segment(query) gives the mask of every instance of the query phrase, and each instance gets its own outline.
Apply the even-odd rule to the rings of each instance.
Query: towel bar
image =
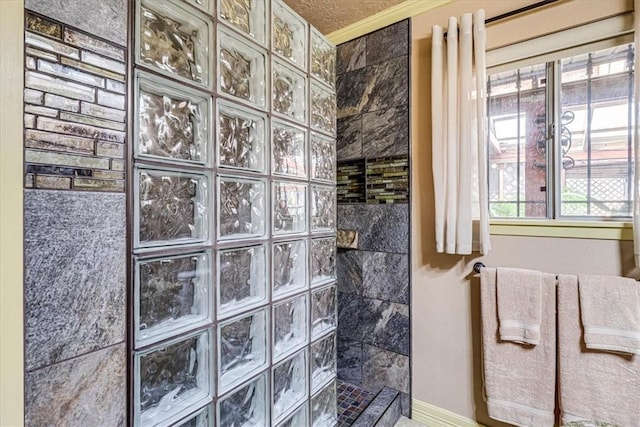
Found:
[[[474,272],[479,274],[481,269],[486,267],[486,265],[484,263],[480,262],[475,262],[473,266],[473,270]],[[558,275],[556,275],[555,278],[558,279]]]

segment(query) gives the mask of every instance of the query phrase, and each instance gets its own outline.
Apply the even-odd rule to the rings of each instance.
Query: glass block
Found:
[[[307,83],[305,75],[284,64],[283,62],[274,58],[272,68],[272,110],[303,124],[306,124],[307,102],[307,97],[306,93],[307,87]]]
[[[334,427],[337,422],[337,406],[336,391],[336,382],[332,381],[328,386],[311,398],[312,416],[312,427]]]
[[[307,295],[302,295],[273,306],[274,325],[273,346],[273,355],[274,359],[279,359],[307,342],[307,332],[308,328],[307,319]]]
[[[335,188],[329,187],[311,186],[311,231],[331,231],[335,230],[336,212],[336,193]]]
[[[296,126],[288,125],[274,119],[272,122],[272,171],[274,174],[287,175],[297,177],[306,177],[306,131]]]
[[[210,254],[204,251],[196,254],[140,260],[135,261],[135,315],[136,347],[140,347],[211,322],[212,284]]]
[[[218,251],[218,279],[217,283],[218,297],[218,317],[221,318],[237,312],[266,302],[267,294],[267,270],[266,247],[262,245],[236,249]]]
[[[272,49],[277,53],[294,63],[300,68],[307,69],[306,59],[307,47],[307,23],[281,0],[272,2]]]
[[[268,398],[266,384],[266,374],[262,374],[257,379],[233,392],[227,396],[218,401],[218,427],[263,427],[269,425],[267,418],[267,412]]]
[[[135,247],[148,247],[162,245],[195,243],[206,241],[208,237],[208,220],[210,203],[208,197],[208,176],[172,170],[137,168],[135,175],[138,202],[135,206]]]
[[[259,44],[264,45],[266,40],[266,21],[265,0],[218,0],[218,6],[219,18],[224,22],[234,27],[235,29],[248,35],[255,39]]]
[[[273,195],[272,199],[273,207],[273,226],[274,234],[285,234],[300,233],[306,231],[306,201],[307,185],[289,182],[273,181]]]
[[[301,240],[299,241],[287,242],[274,244],[272,252],[273,260],[273,297],[276,298],[306,287],[307,279],[307,250],[306,241]]]
[[[138,136],[134,146],[135,154],[139,157],[148,157],[174,161],[205,164],[209,164],[209,156],[208,143],[210,136],[211,99],[208,95],[174,83],[170,80],[158,77],[142,72],[137,72],[136,110],[138,114],[136,118],[134,135]]]
[[[266,116],[218,99],[218,126],[217,130],[218,140],[217,146],[218,152],[218,165],[225,167],[236,168],[264,172],[266,159],[265,159],[267,131]]]
[[[185,419],[175,424],[175,427],[210,427],[213,423],[213,410],[212,406],[208,405],[207,407],[203,408]]]
[[[210,332],[206,331],[166,343],[135,355],[135,383],[136,389],[135,393],[136,425],[155,425],[164,422],[176,421],[186,416],[190,412],[211,400],[212,396],[212,373],[209,363],[211,358],[210,351]]]
[[[218,210],[219,220],[219,239],[238,239],[264,236],[265,230],[265,194],[266,186],[265,182],[220,176],[218,196],[219,202]]]
[[[333,285],[316,291],[312,292],[312,335],[315,337],[337,326],[336,293],[336,286]]]
[[[274,422],[276,422],[307,397],[307,386],[308,382],[307,377],[307,351],[305,349],[288,359],[275,366],[272,372],[272,394],[273,398],[272,413]]]
[[[311,345],[311,376],[312,390],[317,390],[330,379],[335,377],[337,373],[336,364],[336,334],[332,334]]]
[[[335,86],[335,73],[336,51],[335,46],[328,41],[319,31],[312,27],[310,32],[311,42],[311,74],[317,78],[332,86]]]
[[[279,427],[294,427],[307,426],[309,425],[308,420],[308,407],[307,403],[305,403],[293,413],[293,414],[276,426]]]
[[[312,270],[311,284],[319,284],[334,280],[336,279],[336,238],[324,238],[322,239],[311,239],[311,246]]]
[[[311,131],[311,179],[326,181],[335,184],[336,180],[336,142],[333,138],[328,138]]]
[[[259,49],[243,41],[222,26],[218,26],[218,42],[219,46],[218,57],[218,91],[254,105],[260,108],[266,108],[266,53]]]
[[[267,365],[268,361],[267,352],[268,341],[267,332],[267,317],[266,310],[262,310],[238,319],[234,319],[220,325],[218,334],[219,340],[218,351],[219,371],[219,392],[223,393],[243,380],[248,378]]]
[[[311,92],[310,96],[311,102],[311,128],[334,135],[336,132],[336,97],[335,93],[329,90],[312,80],[310,86]]]
[[[163,73],[180,79],[194,82],[208,87],[210,83],[209,56],[210,48],[209,44],[212,37],[212,30],[205,15],[188,8],[182,3],[169,0],[161,2],[156,2],[149,0],[142,0],[139,5],[136,23],[138,36],[136,49],[138,62],[144,65],[156,68]]]

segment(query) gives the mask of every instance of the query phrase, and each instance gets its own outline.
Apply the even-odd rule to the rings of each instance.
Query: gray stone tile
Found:
[[[370,298],[364,298],[360,306],[363,342],[370,344],[383,349],[409,356],[410,352],[410,326],[409,309],[408,305],[388,302]]]
[[[395,106],[406,106],[409,102],[409,60],[407,56],[395,58],[370,66],[366,67],[365,87],[362,91],[361,99],[356,102],[351,100],[352,104],[362,106],[358,112],[369,112],[388,109]],[[354,92],[352,96],[357,95]]]
[[[25,0],[25,8],[64,23],[123,46],[126,46],[127,34],[127,14],[128,4],[126,0],[85,0],[81,2],[74,0]]]
[[[409,53],[409,20],[407,19],[371,33],[366,36],[366,62],[368,66],[385,60],[400,56],[407,56]]]
[[[366,51],[367,37],[362,37],[342,44],[337,47],[336,74],[340,75],[350,71],[356,70],[366,66]]]
[[[123,341],[125,336],[126,239],[124,194],[86,193],[66,191],[26,190],[25,195],[25,301],[26,369],[32,370],[87,353]]]
[[[337,151],[337,158],[339,161],[344,160],[362,158],[363,154],[362,150],[363,146],[363,129],[362,114],[340,119],[337,120],[337,137],[336,141]]]
[[[405,304],[409,304],[409,258],[407,254],[393,254],[381,252],[370,252],[362,251],[362,278],[363,282],[362,291],[363,296],[377,299]]]
[[[399,107],[394,107],[384,110],[380,110],[362,115],[362,156],[370,158],[403,155],[409,155],[409,116],[407,104]]]
[[[399,418],[401,409],[399,392],[388,387],[384,387],[351,426],[353,427],[369,427],[373,426],[380,427],[392,427]]]
[[[363,350],[364,361],[363,366],[363,387],[368,390],[375,391],[387,386],[404,393],[410,393],[410,361],[409,357],[368,345],[365,344]]]
[[[363,295],[363,252],[358,250],[338,250],[336,263],[337,271],[337,283],[338,291],[346,294]]]
[[[397,253],[408,253],[409,245],[409,204],[360,204],[344,205],[337,206],[337,229],[358,230],[359,249],[367,251]]]
[[[358,386],[362,386],[363,343],[338,337],[337,342],[337,375],[339,380]]]
[[[337,119],[353,116],[360,114],[367,103],[367,99],[364,94],[369,84],[369,77],[368,68],[362,68],[338,76],[336,84],[337,102]]]
[[[28,373],[25,380],[25,426],[124,426],[126,422],[126,356],[124,343]]]
[[[338,329],[337,327],[339,337],[357,341],[362,341],[362,334],[363,326],[362,321],[363,297],[356,295],[338,293]]]
[[[411,399],[410,394],[406,393],[401,393],[400,399],[401,401],[401,412],[402,416],[409,417],[411,416]]]

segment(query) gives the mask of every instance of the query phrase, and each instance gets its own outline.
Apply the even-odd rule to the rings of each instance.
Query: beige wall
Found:
[[[24,0],[0,0],[0,77],[0,97],[2,101],[0,105],[0,426],[18,426],[23,424],[23,282],[22,257],[23,253],[22,202],[23,159],[22,124],[23,106],[22,102],[23,74],[23,20]]]
[[[480,259],[489,266],[507,266],[538,269],[556,273],[576,273],[627,274],[633,269],[632,242],[625,241],[505,236],[492,236],[493,250],[489,256],[478,258],[435,254],[434,238],[433,185],[431,173],[430,35],[433,24],[446,25],[447,17],[484,8],[488,18],[536,1],[489,1],[467,0],[454,2],[414,18],[412,22],[412,100],[413,188],[412,331],[412,386],[413,398],[439,407],[490,426],[500,425],[488,419],[483,401],[480,365],[480,344],[479,283],[477,278],[470,274],[473,263]],[[544,10],[503,21],[488,28],[488,48],[532,37],[537,32],[543,34],[625,10],[632,10],[631,0],[614,0],[607,2],[591,0],[566,0]]]

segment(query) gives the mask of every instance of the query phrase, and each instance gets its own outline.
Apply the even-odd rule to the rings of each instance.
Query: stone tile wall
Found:
[[[401,392],[402,411],[406,416],[410,410],[410,332],[409,173],[409,20],[391,26],[338,46],[337,74],[338,130],[338,229],[358,230],[358,250],[340,250],[337,255],[338,299],[338,375],[341,380],[376,392],[387,386]],[[360,170],[364,176],[359,178],[353,170]]]
[[[127,8],[125,0],[109,0],[78,2],[63,0],[26,0],[24,88],[25,148],[24,242],[25,260],[25,425],[125,426],[127,422],[126,395],[126,211],[124,162],[126,137],[126,34]]]

